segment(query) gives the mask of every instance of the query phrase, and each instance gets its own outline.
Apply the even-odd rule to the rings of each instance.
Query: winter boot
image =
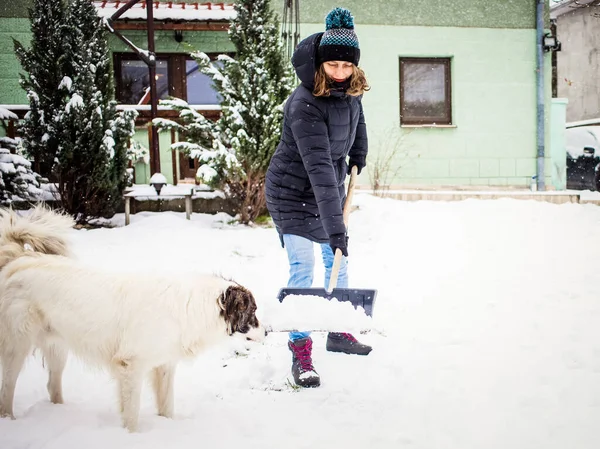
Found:
[[[371,346],[360,343],[351,333],[344,333],[330,332],[327,338],[326,347],[327,351],[334,352],[342,352],[348,354],[367,355],[371,352],[372,348]]]
[[[305,338],[287,342],[292,355],[292,373],[296,385],[303,387],[316,387],[320,386],[320,376],[314,369],[311,356],[312,348],[312,340],[309,336]]]

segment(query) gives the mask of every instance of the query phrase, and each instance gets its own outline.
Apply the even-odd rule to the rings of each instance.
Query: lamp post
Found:
[[[157,193],[157,195],[160,195],[160,193],[163,187],[167,184],[167,180],[165,176],[160,173],[156,173],[151,177],[150,181],[150,185],[153,186]]]

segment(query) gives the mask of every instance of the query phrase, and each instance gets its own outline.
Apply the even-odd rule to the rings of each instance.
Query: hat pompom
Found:
[[[319,64],[328,61],[348,61],[357,66],[360,58],[360,52],[358,39],[354,29],[354,20],[349,10],[345,8],[337,7],[330,11],[326,18],[326,29],[323,33],[319,45],[317,60]]]
[[[354,29],[354,20],[349,10],[344,8],[337,7],[330,11],[326,18],[325,25],[326,23],[326,30],[343,28],[350,29]]]

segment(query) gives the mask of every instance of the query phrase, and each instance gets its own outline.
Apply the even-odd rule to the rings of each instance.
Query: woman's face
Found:
[[[353,70],[353,64],[349,62],[345,61],[327,61],[323,63],[324,70],[327,76],[337,82],[342,82],[349,78],[352,74]]]

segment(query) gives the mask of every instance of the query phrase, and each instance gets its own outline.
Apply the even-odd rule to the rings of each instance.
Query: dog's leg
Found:
[[[67,361],[68,351],[64,348],[55,344],[43,345],[43,355],[48,367],[49,375],[47,387],[51,402],[57,404],[63,404],[62,387],[62,375]]]
[[[174,406],[174,399],[173,388],[175,373],[175,365],[162,365],[153,369],[153,384],[157,407],[159,416],[163,416],[169,418],[173,418]]]
[[[22,342],[17,343],[12,341],[5,341],[0,355],[0,359],[2,367],[2,385],[0,391],[0,417],[9,417],[14,419],[13,408],[14,394],[17,380],[26,358],[30,350],[31,346],[28,340],[26,343]]]
[[[141,390],[143,381],[143,372],[131,358],[115,358],[113,362],[115,364],[114,370],[119,383],[120,403],[123,425],[129,432],[136,432],[138,424],[141,394]]]

